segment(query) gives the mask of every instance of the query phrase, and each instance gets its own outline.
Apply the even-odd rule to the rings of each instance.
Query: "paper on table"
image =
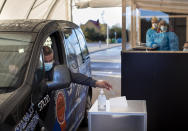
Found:
[[[117,110],[115,111],[119,110],[120,111],[126,109],[128,106],[127,101],[125,96],[121,96],[123,97],[119,97],[111,98],[109,99],[110,107],[111,112],[113,110]]]

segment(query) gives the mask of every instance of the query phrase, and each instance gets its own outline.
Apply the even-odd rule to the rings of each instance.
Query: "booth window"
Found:
[[[188,39],[188,12],[187,12],[180,10],[180,8],[175,6],[172,8],[168,5],[165,2],[161,4],[156,2],[156,6],[155,3],[153,6],[151,3],[147,3],[152,5],[150,6],[147,6],[138,2],[132,3],[131,1],[127,2],[126,13],[126,27],[128,42],[125,43],[131,46],[130,50],[144,50],[167,51],[183,51],[184,47],[184,45]],[[155,18],[155,20],[156,26],[153,21],[154,21]],[[154,8],[150,8],[152,7],[156,7]]]

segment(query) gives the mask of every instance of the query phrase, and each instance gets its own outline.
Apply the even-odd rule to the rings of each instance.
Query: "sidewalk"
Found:
[[[90,53],[92,53],[103,50],[115,47],[120,46],[121,46],[121,43],[112,44],[108,44],[108,47],[106,43],[102,43],[100,47],[99,43],[87,43],[87,46]]]

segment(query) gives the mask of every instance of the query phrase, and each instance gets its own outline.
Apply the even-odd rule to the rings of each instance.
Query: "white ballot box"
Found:
[[[97,99],[91,108],[88,113],[88,121],[89,131],[147,131],[147,120],[146,101],[144,100],[127,100],[127,105],[129,106],[118,106],[118,108],[110,108],[110,104],[108,99],[106,102],[106,111],[98,111],[98,104]]]

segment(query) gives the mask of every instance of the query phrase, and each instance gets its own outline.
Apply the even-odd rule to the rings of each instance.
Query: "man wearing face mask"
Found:
[[[70,72],[71,74],[71,78],[72,82],[79,84],[86,85],[91,87],[95,87],[104,88],[108,90],[112,89],[112,87],[107,81],[101,80],[95,80],[90,77],[84,75],[80,73],[76,73]],[[53,69],[56,64],[55,62],[54,64],[54,58],[53,51],[50,47],[46,46],[43,46],[44,61],[45,71],[45,77],[47,81],[52,81],[53,79]]]
[[[152,25],[152,27],[147,31],[146,36],[146,45],[147,47],[156,48],[157,46],[157,45],[154,40],[155,40],[155,36],[157,33],[158,23],[158,19],[156,17],[152,17],[151,21]]]

